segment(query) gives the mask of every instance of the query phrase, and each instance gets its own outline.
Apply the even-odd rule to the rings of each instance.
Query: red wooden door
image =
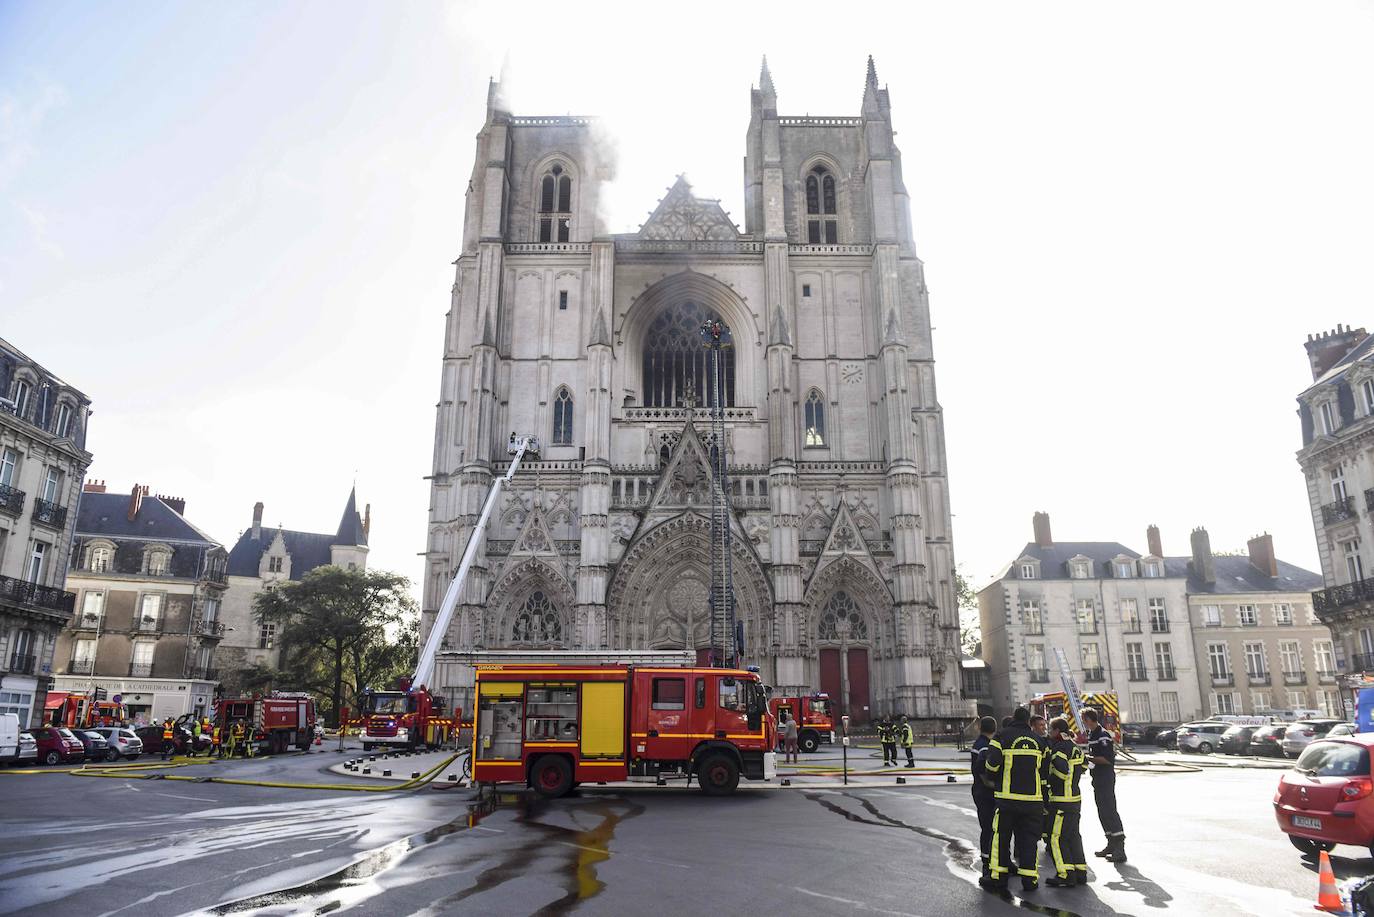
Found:
[[[837,706],[842,707],[840,652],[838,648],[822,648],[819,652],[820,682],[820,691],[837,700]],[[838,709],[835,712],[837,730],[839,726],[838,717],[842,711]]]
[[[867,723],[870,718],[869,708],[870,704],[868,652],[865,648],[848,648],[849,711],[852,723]]]

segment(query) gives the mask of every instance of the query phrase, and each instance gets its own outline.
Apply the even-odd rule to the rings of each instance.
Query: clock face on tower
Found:
[[[863,373],[861,365],[854,363],[848,363],[843,366],[841,370],[841,376],[843,381],[848,384],[856,384],[862,381]]]

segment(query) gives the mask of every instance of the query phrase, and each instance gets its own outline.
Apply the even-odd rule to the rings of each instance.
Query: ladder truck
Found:
[[[470,536],[458,569],[445,594],[433,626],[419,655],[414,675],[399,679],[395,690],[367,690],[363,693],[361,738],[366,751],[376,746],[401,747],[413,750],[420,746],[436,746],[444,742],[461,721],[460,711],[455,710],[451,717],[445,713],[445,698],[431,690],[436,654],[450,625],[469,571],[485,533],[492,512],[503,489],[513,478],[527,454],[539,454],[537,437],[511,432],[506,451],[512,457],[507,473],[495,480],[483,506],[479,519]]]

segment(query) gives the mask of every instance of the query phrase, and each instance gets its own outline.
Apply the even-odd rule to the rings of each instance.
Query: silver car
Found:
[[[1317,738],[1323,737],[1334,727],[1343,721],[1339,719],[1307,719],[1297,721],[1288,726],[1281,743],[1284,755],[1290,758],[1297,758],[1309,744]]]
[[[38,760],[37,743],[33,736],[25,731],[18,734],[18,749],[16,757],[9,759],[9,763],[18,766],[36,765]]]
[[[108,746],[106,753],[106,759],[110,761],[116,761],[122,758],[137,759],[143,752],[143,742],[132,729],[121,727],[101,727],[91,730],[101,735],[107,740]]]
[[[1220,746],[1222,736],[1232,724],[1226,722],[1202,721],[1181,725],[1176,732],[1177,746],[1179,751],[1191,751],[1209,754]]]

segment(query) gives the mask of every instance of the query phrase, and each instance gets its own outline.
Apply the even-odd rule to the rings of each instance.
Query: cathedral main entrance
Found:
[[[837,713],[848,714],[853,725],[867,723],[871,718],[870,706],[869,655],[866,647],[847,647],[842,657],[840,647],[824,647],[819,650],[820,690],[831,697]],[[847,677],[849,691],[846,697],[843,687]]]

